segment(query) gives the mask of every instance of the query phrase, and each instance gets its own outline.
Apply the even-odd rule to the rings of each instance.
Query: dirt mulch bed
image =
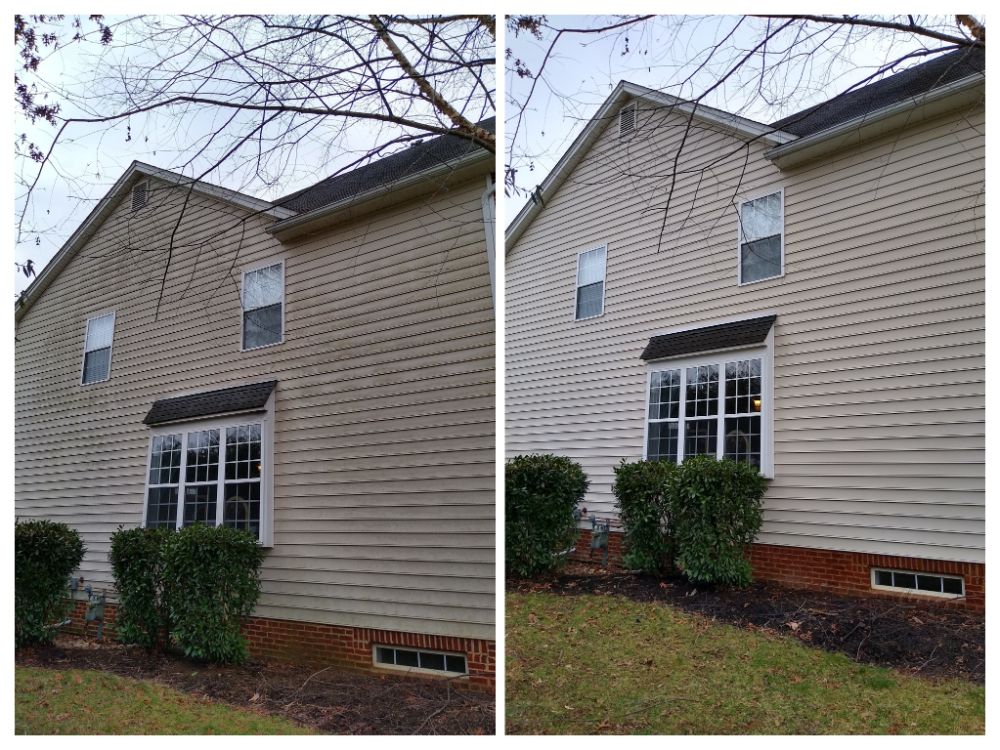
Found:
[[[406,676],[368,674],[331,667],[318,671],[314,668],[270,663],[249,663],[239,666],[199,665],[174,655],[150,653],[141,648],[66,636],[59,639],[53,647],[24,648],[16,652],[17,665],[54,668],[100,670],[131,678],[153,680],[179,690],[236,706],[278,715],[321,732],[335,734],[495,734],[495,705],[493,696],[456,685],[454,681],[424,679]]]
[[[744,590],[695,586],[681,578],[661,578],[628,572],[610,572],[602,568],[572,563],[556,574],[535,581],[507,581],[508,592],[547,592],[562,595],[594,594],[622,596],[640,602],[661,602],[717,620],[748,629],[793,636],[808,644],[844,654],[859,662],[895,668],[905,672],[937,678],[953,677],[983,683],[985,678],[985,618],[981,615],[899,599],[842,596],[831,593],[794,589],[767,582],[756,582]]]

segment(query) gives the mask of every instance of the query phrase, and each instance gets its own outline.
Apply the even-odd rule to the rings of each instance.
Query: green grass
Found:
[[[97,671],[65,670],[17,667],[15,673],[15,733],[36,735],[113,734],[309,734],[309,730],[279,718],[209,702],[153,682],[133,680]]]
[[[541,593],[507,595],[506,727],[509,734],[978,734],[985,729],[985,693],[982,687],[958,680],[935,682],[853,662],[845,656],[807,647],[790,639],[740,629],[663,606],[607,596],[561,596]]]

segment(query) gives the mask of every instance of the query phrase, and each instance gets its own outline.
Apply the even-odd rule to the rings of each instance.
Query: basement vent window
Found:
[[[887,590],[948,598],[954,598],[964,596],[964,580],[960,577],[895,570],[872,569],[872,587],[876,589]]]
[[[437,652],[381,646],[376,646],[374,652],[374,663],[379,666],[411,670],[415,669],[455,675],[468,675],[466,660],[464,656]]]
[[[619,137],[625,136],[635,131],[636,106],[635,102],[625,106],[620,110],[619,121]]]
[[[132,190],[132,197],[131,208],[133,212],[144,207],[147,201],[147,195],[148,183],[144,181],[135,185]]]

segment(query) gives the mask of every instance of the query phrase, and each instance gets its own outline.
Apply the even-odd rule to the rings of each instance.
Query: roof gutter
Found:
[[[742,138],[760,141],[765,144],[778,145],[793,141],[796,137],[767,125],[705,105],[698,104],[626,81],[621,81],[563,155],[554,167],[532,194],[530,200],[520,211],[508,227],[506,233],[506,248],[508,253],[541,210],[551,199],[603,131],[603,127],[620,105],[631,98],[644,100],[656,106],[667,107],[683,115],[693,114],[695,119],[717,126]]]
[[[984,93],[985,75],[975,74],[930,91],[917,99],[907,99],[844,122],[830,128],[775,147],[766,152],[765,156],[781,169],[791,168],[843,149],[854,147],[905,126],[912,125],[959,108],[981,101]]]
[[[442,181],[447,179],[458,180],[484,173],[493,169],[495,162],[494,155],[482,149],[478,149],[459,158],[407,177],[275,223],[266,230],[283,242],[351,220],[385,207],[432,192],[440,187]]]

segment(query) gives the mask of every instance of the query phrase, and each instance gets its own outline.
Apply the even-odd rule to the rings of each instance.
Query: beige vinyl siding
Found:
[[[601,517],[614,517],[613,468],[621,460],[643,457],[646,364],[638,357],[650,337],[670,329],[774,312],[774,477],[766,497],[761,542],[981,562],[984,554],[984,114],[981,107],[925,122],[868,144],[782,173],[762,156],[767,146],[751,143],[749,159],[730,137],[709,126],[699,127],[687,144],[664,232],[660,232],[674,154],[683,128],[659,126],[622,140],[610,126],[506,255],[506,453],[556,452],[581,462],[592,484],[584,505]],[[785,276],[739,287],[736,203],[784,188]],[[605,311],[601,318],[573,321],[576,253],[607,243]]]
[[[264,231],[270,220],[194,195],[180,223],[166,280],[168,243],[185,192],[151,181],[148,206],[133,216],[127,197],[18,324],[16,350],[16,506],[18,516],[62,519],[79,529],[89,550],[80,573],[97,587],[111,587],[107,537],[117,526],[141,523],[149,432],[141,422],[155,399],[268,379],[277,379],[274,420],[274,546],[265,560],[257,615],[353,626],[494,639],[494,324],[481,209],[483,182],[477,179],[284,245]],[[285,261],[285,337],[279,345],[241,353],[241,269],[271,259]],[[110,380],[96,385],[80,386],[85,319],[96,312],[114,309],[116,318]],[[165,288],[158,318],[155,307],[162,280]]]

